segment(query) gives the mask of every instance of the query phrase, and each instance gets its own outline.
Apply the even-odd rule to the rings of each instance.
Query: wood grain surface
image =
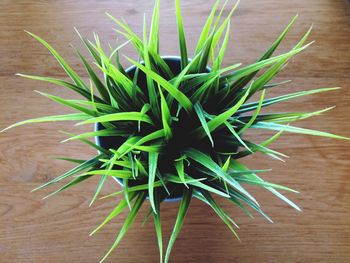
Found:
[[[269,194],[251,189],[258,197],[263,207],[275,222],[271,224],[256,214],[256,219],[249,219],[240,210],[221,199],[222,205],[235,219],[240,226],[239,234],[243,242],[238,242],[210,209],[202,203],[194,200],[172,253],[171,262],[350,262],[350,142],[298,135],[285,134],[274,147],[290,156],[286,163],[280,163],[260,155],[244,160],[254,169],[274,169],[263,178],[299,190],[301,194],[286,194],[303,208],[303,213],[298,213]],[[121,225],[124,214],[93,237],[87,235],[107,214],[118,200],[100,201],[88,209],[97,181],[92,180],[48,200],[40,200],[54,188],[31,194],[31,189],[58,175],[70,167],[68,163],[52,160],[52,156],[64,155],[87,158],[95,152],[78,143],[59,144],[65,137],[56,130],[87,131],[92,127],[72,128],[70,123],[29,125],[0,134],[0,262],[98,262],[112,243]],[[311,38],[316,40],[315,44],[293,60],[279,77],[280,80],[293,79],[292,83],[269,92],[268,96],[320,87],[340,86],[344,88],[327,94],[320,94],[287,103],[283,106],[275,106],[274,110],[315,110],[334,105],[338,107],[323,116],[299,122],[300,127],[310,127],[350,136],[349,112],[350,108],[350,6],[347,0],[263,0],[246,0],[241,2],[232,22],[231,41],[224,61],[226,65],[239,62],[253,62],[268,47],[291,18],[297,13],[301,16],[280,51],[284,51],[291,47],[313,22],[314,28]],[[17,72],[48,76],[63,77],[64,73],[49,52],[25,33],[24,28],[48,40],[63,55],[82,76],[88,77],[70,45],[82,47],[73,29],[73,25],[90,38],[97,31],[103,41],[113,43],[116,39],[113,23],[104,15],[105,11],[126,19],[137,33],[141,33],[141,22],[145,11],[149,22],[153,4],[152,0],[103,0],[45,0],[0,0],[0,129],[23,119],[46,115],[65,113],[69,111],[39,96],[32,90],[39,90],[68,97],[73,95],[58,87],[13,76]],[[141,227],[148,203],[142,210],[133,227],[107,262],[158,262],[158,251],[152,221]],[[182,1],[185,28],[188,39],[189,50],[193,51],[198,35],[214,1]],[[161,0],[161,52],[168,55],[179,54],[173,0]],[[168,203],[163,206],[162,218],[166,241],[171,233],[178,204]],[[119,187],[111,180],[102,192],[107,193]],[[257,142],[271,133],[255,133]],[[135,53],[130,46],[123,51],[131,56]]]

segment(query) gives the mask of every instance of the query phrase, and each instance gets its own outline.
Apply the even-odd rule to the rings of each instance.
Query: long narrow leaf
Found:
[[[189,206],[192,196],[192,190],[190,187],[189,189],[185,188],[182,197],[179,208],[178,213],[174,227],[169,241],[168,244],[167,248],[164,263],[168,263],[170,254],[175,241],[181,230],[184,220],[185,217],[188,210]]]

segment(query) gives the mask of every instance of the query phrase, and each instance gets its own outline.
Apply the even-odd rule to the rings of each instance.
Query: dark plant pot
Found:
[[[123,141],[116,137],[95,137],[96,144],[106,149],[117,148],[120,146]],[[181,61],[180,57],[174,56],[163,56],[164,61],[166,62],[172,71],[176,75],[181,72]],[[165,201],[177,201],[181,200],[182,192],[175,189],[171,194],[171,195],[166,198]],[[146,78],[144,74],[140,70],[138,77],[138,85],[140,86],[146,87]],[[132,66],[125,70],[132,77],[133,77],[137,66]],[[105,129],[100,123],[96,123],[95,127],[95,131]],[[120,178],[112,177],[120,184],[123,188],[123,182]],[[210,70],[210,68],[207,68],[208,73]],[[134,185],[129,185],[132,186]]]

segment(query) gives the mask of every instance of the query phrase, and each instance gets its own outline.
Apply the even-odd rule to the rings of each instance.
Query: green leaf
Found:
[[[231,197],[229,195],[217,189],[207,185],[201,182],[200,180],[204,181],[208,179],[207,178],[195,179],[187,175],[185,176],[184,181],[174,176],[170,176],[172,175],[168,176],[169,181],[180,184],[188,184],[196,187],[197,188],[204,189],[218,195],[223,197],[227,198]]]
[[[103,113],[115,113],[119,110],[118,109],[110,105],[109,105],[102,103],[96,102],[96,96],[94,96],[94,98],[90,100],[92,101],[78,100],[69,100],[67,101],[71,102],[87,106],[94,108],[95,110]]]
[[[82,37],[82,36],[77,29],[77,28],[74,27],[75,30],[81,40],[91,55],[93,57],[97,64],[101,66],[101,59],[99,55],[95,50],[93,46],[89,41]]]
[[[155,90],[153,79],[148,75],[146,75],[147,86],[148,92],[149,100],[151,107],[152,113],[153,111],[154,116],[159,116],[159,107],[157,97],[156,88]],[[143,43],[144,53],[143,51],[144,57],[144,62],[145,66],[149,71],[153,71],[150,60],[148,51],[147,40],[146,20],[144,15],[144,22],[143,27],[144,25],[143,32],[144,30],[143,34],[144,40],[143,38]]]
[[[168,263],[170,254],[175,241],[181,230],[184,220],[185,217],[192,197],[192,189],[190,188],[191,189],[184,188],[184,190],[179,208],[175,224],[167,247],[164,263]]]
[[[252,150],[251,150],[240,136],[234,129],[230,123],[226,121],[224,124],[225,124],[228,129],[241,145],[246,148],[249,152],[252,152]]]
[[[93,118],[91,118],[85,121],[81,122],[76,125],[79,125],[93,123],[98,123],[120,121],[140,121],[145,122],[151,124],[153,124],[151,118],[147,115],[140,112],[119,112],[121,113],[107,114],[99,117]]]
[[[274,52],[285,37],[288,32],[297,19],[298,15],[296,15],[287,26],[280,35],[271,46],[258,60],[258,62],[261,61],[265,61],[263,60],[269,59]],[[252,72],[235,83],[235,86],[236,90],[242,88],[240,87],[244,87],[250,80],[252,80],[257,73],[259,71]]]
[[[44,96],[52,100],[65,106],[73,108],[86,114],[92,116],[97,116],[98,114],[96,111],[85,108],[76,103],[70,101],[53,95],[38,91],[34,91],[36,92],[43,96]]]
[[[119,203],[106,218],[103,222],[90,233],[90,236],[94,235],[100,229],[111,220],[122,212],[127,206],[127,202],[125,198],[122,198]],[[132,193],[129,196],[132,201],[137,195],[138,194]]]
[[[154,222],[155,229],[157,237],[159,250],[160,259],[160,263],[164,262],[163,261],[163,247],[162,230],[161,226],[160,209],[160,202],[162,201],[157,192],[156,192],[154,201],[156,212],[153,212]]]
[[[131,140],[128,140],[118,148],[117,152],[119,153],[119,158],[120,158],[134,149],[136,149],[140,147],[143,144],[150,141],[158,139],[164,137],[164,132],[163,130],[159,130],[154,132],[153,132],[141,138],[142,137],[132,137]]]
[[[105,155],[109,156],[110,154],[107,150],[100,146],[87,139],[81,138],[79,138],[77,139],[84,143],[94,148],[98,151],[105,154]],[[62,133],[71,137],[76,136],[75,134],[74,136],[74,134],[62,131],[59,131]]]
[[[89,205],[90,208],[92,205],[95,201],[100,193],[107,178],[107,175],[105,174],[103,175],[102,175],[99,182],[93,197],[90,202]],[[88,176],[88,177],[93,176],[93,174],[89,175]]]
[[[228,38],[229,34],[230,20],[234,12],[238,6],[240,2],[239,0],[238,0],[233,7],[223,22],[217,30],[215,30],[215,32],[211,46],[211,49],[213,53],[226,27],[227,30],[225,35],[224,42],[226,41],[227,43],[228,39],[225,40],[225,38]],[[217,23],[219,22],[220,18],[221,15],[227,2],[226,1],[224,6],[221,10],[216,22]],[[222,51],[226,50],[225,49],[221,50]],[[217,26],[216,24],[215,28]],[[225,45],[225,43],[222,44]],[[215,63],[214,66],[215,68]]]
[[[148,157],[149,161],[149,173],[148,186],[149,184],[148,191],[149,199],[154,212],[155,213],[157,213],[155,205],[154,196],[154,185],[156,172],[157,168],[158,154],[156,153],[149,153]]]
[[[176,170],[181,182],[188,188],[188,187],[185,180],[184,167],[183,159],[182,158],[174,162]]]
[[[89,92],[87,90],[80,87],[76,85],[70,83],[63,80],[58,79],[54,78],[38,76],[29,75],[21,74],[15,74],[18,76],[30,79],[48,82],[59,86],[62,86],[68,89],[72,90],[77,93],[78,93],[87,99],[90,100],[91,97]],[[100,103],[104,103],[104,101],[100,98],[96,96],[94,96],[94,100]]]
[[[225,172],[227,172],[230,165],[231,157],[232,156],[229,156],[222,167],[222,170]]]
[[[165,99],[162,91],[158,83],[159,92],[161,100],[161,110],[162,120],[165,138],[168,140],[172,137],[172,131],[170,127],[171,123],[171,117],[170,110],[167,103]]]
[[[210,131],[207,123],[205,119],[204,112],[204,111],[200,104],[198,103],[197,102],[194,106],[195,111],[205,132],[209,139],[211,143],[212,147],[214,147],[214,142],[210,133]]]
[[[295,15],[291,21],[279,36],[272,45],[263,55],[259,60],[259,61],[264,60],[270,57],[277,48],[282,41],[283,40],[290,29],[295,22],[298,17],[298,15]]]
[[[108,17],[112,19],[115,22],[121,27],[122,27],[125,32],[122,32],[118,30],[115,30],[131,41],[131,42],[142,56],[144,55],[143,52],[143,43],[140,38],[136,35],[126,23],[123,23],[118,20],[112,16],[110,14],[106,13]],[[149,50],[149,51],[152,58],[157,66],[159,66],[163,72],[167,74],[169,78],[173,78],[174,76],[169,66],[165,63],[164,59],[159,56],[159,54],[152,49]]]
[[[252,151],[252,153],[257,152],[260,152],[269,156],[280,161],[285,162],[280,156],[287,158],[289,157],[287,156],[274,150],[268,148],[263,145],[263,143],[259,144],[256,144],[251,142],[247,142],[250,147]],[[246,155],[243,153],[239,153],[235,156],[238,160],[238,158],[241,158]],[[277,134],[274,136],[278,135],[280,134]],[[251,153],[247,153],[250,154],[252,154]]]
[[[51,52],[62,67],[65,71],[70,77],[74,82],[76,85],[87,90],[88,90],[88,86],[84,83],[78,75],[65,61],[53,47],[44,40],[32,33],[27,31],[24,32],[26,32],[33,37],[43,45]]]
[[[242,205],[240,201],[240,200],[244,202],[252,208],[258,212],[263,216],[270,222],[273,223],[273,222],[261,209],[256,203],[251,200],[247,198],[243,195],[233,189],[229,188],[228,189],[229,193],[231,197],[229,200],[233,202],[239,206],[244,211],[249,215],[249,211],[246,210]],[[222,184],[218,182],[213,181],[209,184],[216,186],[218,189],[225,190],[223,185]]]
[[[128,230],[132,225],[141,206],[145,199],[146,195],[144,192],[140,192],[142,193],[139,193],[135,202],[131,210],[127,216],[123,225],[115,241],[110,249],[102,259],[100,262],[103,262],[111,253],[117,246]]]
[[[271,187],[263,187],[266,189],[286,203],[293,207],[295,209],[299,211],[301,211],[301,209],[294,203],[283,195],[278,192],[278,191]],[[249,170],[246,166],[242,164],[235,160],[232,163],[232,168],[238,171],[244,171]],[[261,178],[254,173],[251,173],[246,176],[253,178],[255,178],[254,179],[263,181]]]
[[[201,200],[204,202],[208,204],[215,212],[220,218],[227,226],[236,237],[239,241],[240,240],[237,234],[232,225],[238,227],[236,223],[226,214],[222,208],[218,205],[210,194],[210,193],[204,190],[200,190],[199,192],[201,193],[203,199]]]
[[[277,62],[272,66],[258,78],[254,81],[254,85],[252,86],[249,98],[257,91],[261,89],[283,69],[290,58],[291,57],[287,57],[283,59],[282,59]],[[309,35],[311,31],[312,27],[311,27],[297,44],[292,50],[294,50],[300,48],[306,40]]]
[[[253,115],[247,123],[240,129],[238,133],[239,135],[241,134],[250,127],[254,122],[258,116],[260,112],[265,95],[265,88],[262,92],[258,106],[256,110]]]
[[[123,178],[123,185],[124,189],[123,194],[124,192],[124,198],[126,199],[129,209],[131,210],[130,198],[129,191],[129,186],[128,179]]]
[[[109,93],[106,87],[101,81],[94,71],[85,58],[78,50],[77,53],[82,61],[84,65],[86,70],[88,73],[90,78],[94,83],[95,86],[99,92],[101,96],[106,102],[110,102],[110,98]]]
[[[184,152],[186,155],[193,160],[202,165],[211,171],[219,177],[225,181],[234,188],[239,191],[243,194],[245,195],[255,203],[258,205],[258,204],[254,197],[249,194],[239,183],[222,170],[222,168],[207,155],[195,149],[192,148]]]
[[[255,128],[273,130],[281,131],[281,130],[294,133],[297,133],[309,135],[326,137],[338,139],[350,140],[350,138],[333,134],[325,132],[308,129],[296,127],[288,125],[284,125],[270,122],[259,122],[255,124],[250,127]]]
[[[208,127],[210,132],[214,131],[214,130],[225,122],[234,114],[236,113],[236,112],[245,101],[249,93],[249,89],[248,88],[245,94],[236,104],[226,111],[217,116],[210,121],[208,123]],[[203,137],[203,134],[201,134],[201,137]]]
[[[229,40],[230,32],[230,22],[228,22],[225,35],[223,42],[216,59],[214,63],[213,70],[213,71],[218,70],[219,70],[222,63],[227,46],[228,40]]]
[[[21,125],[33,123],[51,122],[64,121],[76,121],[85,120],[89,118],[89,116],[83,113],[75,113],[71,114],[57,115],[52,116],[48,116],[21,121],[9,126],[6,128],[0,131],[1,132],[3,132],[7,130]]]
[[[156,53],[160,52],[159,51],[159,22],[160,6],[160,2],[161,1],[157,0],[155,1],[155,5],[153,11],[152,20],[149,37],[149,48],[155,52]]]
[[[254,185],[268,187],[275,188],[291,192],[298,193],[300,193],[299,192],[293,189],[280,185],[272,183],[271,183],[264,181],[253,179],[248,179],[244,177],[236,177],[236,180],[244,183]]]
[[[64,140],[61,142],[66,142],[72,140],[83,139],[93,137],[104,137],[109,136],[107,137],[123,136],[127,136],[128,134],[124,131],[122,131],[114,129],[110,128],[112,129],[106,129],[90,132],[85,133],[77,135],[74,136]]]
[[[149,184],[148,186],[148,182],[147,184],[137,185],[132,187],[128,187],[128,192],[138,192],[142,190],[148,190]],[[118,195],[122,194],[125,190],[124,188],[123,190],[112,193],[102,197],[99,199],[104,199],[112,197]],[[162,186],[162,182],[160,181],[155,181],[154,183],[154,187],[158,187]],[[156,191],[155,193],[157,193]]]
[[[32,192],[33,192],[51,185],[60,181],[73,175],[90,168],[93,167],[99,163],[99,158],[100,158],[104,155],[98,155],[82,163],[70,170],[63,174],[44,184],[32,190]]]
[[[110,162],[107,170],[101,170],[89,171],[90,175],[101,174],[101,171],[103,171],[100,181],[93,197],[89,205],[89,206],[93,206],[92,205],[97,198],[100,193],[105,182],[107,178],[111,173],[112,169],[114,165],[114,160],[115,162],[118,156],[115,153],[110,160]],[[119,174],[117,175],[120,176],[121,172],[117,171],[114,171],[115,174]],[[128,173],[125,175],[130,177]],[[126,187],[127,189],[127,185],[123,187]],[[129,201],[127,198],[127,202]],[[123,170],[122,174],[124,172]],[[125,177],[122,178],[125,179]]]
[[[294,49],[284,54],[266,59],[249,65],[243,68],[237,70],[232,73],[222,76],[222,81],[227,82],[225,81],[233,82],[238,80],[243,77],[248,75],[259,70],[277,62],[293,56],[307,48],[307,47],[313,43],[314,42],[309,42],[311,43],[307,44],[300,48]]]
[[[183,69],[187,66],[188,62],[188,58],[187,51],[185,35],[183,25],[181,11],[180,5],[180,1],[179,0],[175,0],[176,12],[176,16],[178,32],[180,49],[181,59],[181,68]]]
[[[84,162],[86,160],[74,158],[64,157],[54,157],[53,159],[66,161],[74,163],[76,163],[80,164]]]
[[[218,5],[220,1],[218,1],[220,0],[216,1],[208,17],[204,26],[203,27],[200,37],[198,41],[197,46],[195,50],[195,54],[198,54],[201,50],[202,49],[204,44],[208,38],[211,27],[216,11]]]
[[[235,154],[235,157],[236,159],[244,157],[258,151],[263,153],[271,157],[281,161],[284,162],[284,160],[277,156],[280,156],[288,158],[288,156],[268,148],[266,147],[269,145],[273,142],[282,134],[284,130],[282,130],[280,131],[271,137],[259,144],[256,144],[251,142],[247,142],[250,148],[250,151],[245,151]]]
[[[320,110],[313,112],[296,112],[276,114],[271,114],[261,115],[256,119],[259,121],[267,121],[277,123],[287,123],[305,119],[322,114],[322,113],[326,112],[335,108],[335,106],[334,106],[332,107],[331,107]]]
[[[62,187],[48,195],[41,199],[43,199],[43,200],[53,196],[57,194],[58,193],[62,192],[62,191],[67,189],[73,186],[78,184],[83,181],[91,177],[86,176],[88,177],[79,177],[72,180],[68,183],[66,184]]]
[[[207,102],[207,97],[204,97],[205,95],[208,96],[209,91],[210,91],[214,84],[218,79],[219,75],[219,73],[213,73],[213,76],[207,81],[203,83],[204,84],[200,86],[191,97],[191,101],[195,102],[200,101],[203,103]]]
[[[107,169],[103,170],[95,170],[84,173],[79,176],[94,175],[103,175],[115,177],[120,178],[124,178],[128,179],[128,178],[132,177],[132,175],[131,171],[121,170],[112,170]]]
[[[330,88],[325,88],[315,89],[307,91],[302,91],[288,94],[268,99],[264,100],[262,104],[262,107],[264,107],[277,103],[304,96],[315,94],[317,93],[331,91],[341,89],[338,87],[334,87]],[[239,114],[254,110],[258,107],[259,103],[260,102],[253,102],[242,105],[241,108],[236,112]]]
[[[139,63],[129,58],[127,58],[129,61],[138,67],[147,75],[148,75],[162,87],[170,93],[181,105],[186,111],[190,111],[192,108],[192,104],[185,94],[183,94],[180,90],[176,88],[165,79],[159,75],[155,72],[148,69]]]

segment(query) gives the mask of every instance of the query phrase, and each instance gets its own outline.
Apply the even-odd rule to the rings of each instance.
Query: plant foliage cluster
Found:
[[[98,36],[94,33],[94,42],[79,36],[94,60],[94,66],[78,50],[77,52],[90,78],[90,83],[86,83],[66,62],[52,46],[38,36],[28,32],[51,52],[70,78],[71,82],[53,78],[19,74],[24,77],[56,84],[80,94],[83,99],[73,100],[39,92],[43,96],[63,105],[74,109],[77,113],[43,117],[24,121],[13,125],[8,128],[28,123],[66,121],[76,121],[78,125],[99,123],[102,128],[94,131],[76,135],[70,133],[66,141],[79,140],[98,150],[98,154],[87,160],[61,158],[76,163],[76,167],[39,187],[36,190],[67,180],[65,185],[53,192],[50,196],[76,185],[92,177],[99,176],[100,180],[91,202],[95,201],[108,178],[118,178],[123,184],[123,189],[104,197],[118,197],[119,202],[107,217],[91,234],[100,229],[124,210],[129,210],[124,223],[111,247],[102,261],[115,249],[133,223],[142,205],[148,196],[151,207],[147,216],[153,216],[160,254],[160,261],[168,262],[171,249],[179,233],[192,198],[196,198],[209,205],[235,235],[238,226],[220,206],[213,196],[221,196],[241,208],[248,216],[253,217],[247,207],[258,212],[267,219],[272,221],[262,210],[257,200],[246,190],[245,185],[254,185],[265,189],[299,211],[298,206],[281,194],[280,190],[297,192],[289,188],[265,181],[258,175],[268,170],[252,170],[241,163],[239,159],[258,152],[280,161],[287,156],[268,147],[284,132],[297,133],[343,139],[347,138],[328,133],[291,126],[292,122],[321,114],[330,108],[314,112],[262,113],[263,109],[271,105],[313,94],[338,89],[333,87],[302,91],[267,99],[266,94],[270,88],[276,88],[289,81],[271,82],[293,57],[311,44],[306,42],[311,30],[307,31],[290,51],[276,56],[272,56],[298,17],[293,18],[271,46],[255,63],[248,65],[234,64],[227,67],[222,66],[226,48],[230,43],[230,20],[237,4],[231,10],[226,18],[221,18],[227,3],[220,8],[217,0],[206,21],[191,59],[188,55],[179,1],[175,0],[179,46],[181,56],[179,70],[175,72],[166,59],[159,54],[159,32],[160,1],[156,0],[149,32],[146,28],[146,18],[143,25],[143,36],[136,35],[127,23],[107,14],[118,26],[117,32],[128,41],[107,53],[103,49]],[[175,225],[164,254],[161,222],[161,203],[168,198],[181,196]],[[126,58],[135,67],[132,73],[126,71],[119,58],[119,51],[125,44],[132,44],[139,54],[137,59]],[[244,135],[247,131],[258,129],[277,131],[273,136],[260,143],[247,140]],[[114,141],[114,147],[107,149],[90,141],[92,137],[109,138]],[[258,101],[250,100],[254,94],[258,94]]]

